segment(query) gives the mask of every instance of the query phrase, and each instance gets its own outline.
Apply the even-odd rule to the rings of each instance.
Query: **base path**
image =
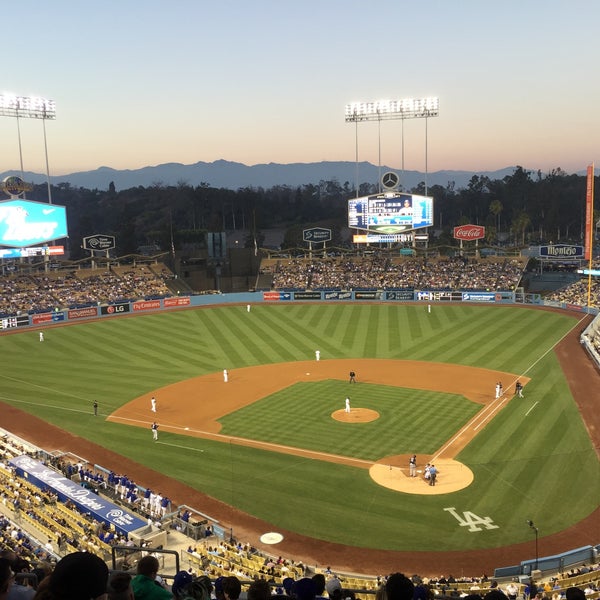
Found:
[[[157,397],[161,430],[192,436],[214,439],[268,450],[305,456],[314,459],[368,468],[374,481],[388,488],[412,494],[441,494],[456,491],[469,485],[473,480],[472,471],[453,459],[485,425],[490,421],[512,396],[517,378],[515,374],[452,364],[415,361],[364,359],[337,359],[261,365],[229,371],[226,382],[221,372],[214,373],[186,380],[155,390],[124,405],[109,416],[110,420],[147,428],[157,415],[151,411],[151,397]],[[483,406],[477,415],[433,455],[419,457],[422,471],[426,462],[434,462],[439,472],[436,486],[429,486],[422,477],[410,478],[406,472],[408,456],[383,457],[377,464],[367,461],[229,436],[221,437],[218,419],[238,409],[299,382],[311,382],[329,379],[349,380],[350,370],[357,374],[357,383],[348,384],[349,394],[355,385],[380,384],[416,389],[424,389],[461,395]],[[360,407],[352,407],[350,412],[341,409],[332,413],[331,418],[351,423],[369,422],[380,417],[376,411]],[[495,400],[495,388],[498,381],[504,382],[504,396]],[[207,398],[219,398],[219,402],[201,402]],[[530,379],[520,376],[521,383],[525,386]]]

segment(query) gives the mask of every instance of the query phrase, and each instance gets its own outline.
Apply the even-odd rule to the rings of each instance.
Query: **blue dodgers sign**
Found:
[[[56,493],[62,501],[71,500],[82,512],[91,514],[95,519],[114,526],[119,533],[126,534],[146,526],[147,522],[132,514],[127,512],[115,504],[89,490],[78,485],[42,463],[28,456],[24,455],[9,460],[10,464],[15,467],[18,475],[26,478],[30,482],[43,489],[49,489]]]
[[[0,245],[12,247],[22,247],[40,244],[57,239],[68,237],[65,207],[44,203],[21,200],[0,201]]]

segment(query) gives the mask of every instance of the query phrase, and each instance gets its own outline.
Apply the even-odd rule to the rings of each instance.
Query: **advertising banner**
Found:
[[[321,292],[311,291],[305,291],[303,292],[294,292],[293,297],[294,295],[294,300],[321,300]]]
[[[98,520],[113,526],[119,533],[126,534],[146,526],[147,522],[134,515],[127,512],[117,505],[68,479],[60,473],[49,468],[42,463],[27,456],[23,455],[10,459],[10,464],[16,468],[17,474],[42,489],[49,489],[57,494],[62,502],[71,501],[84,513],[89,513]]]
[[[165,298],[163,301],[163,305],[165,308],[169,307],[190,306],[190,299],[189,295],[184,297],[179,297]]]
[[[462,292],[462,301],[469,302],[495,302],[497,298],[496,292]]]
[[[414,301],[414,292],[411,290],[396,290],[394,291],[385,291],[385,299],[393,301]]]
[[[59,312],[48,313],[36,314],[32,315],[31,320],[32,325],[54,322],[65,321],[65,313],[61,311]]]
[[[383,293],[382,291],[355,291],[354,296],[355,300],[371,300],[375,299],[378,300],[382,299]]]
[[[352,291],[330,291],[325,293],[324,291],[323,296],[325,300],[352,300]]]
[[[100,311],[101,315],[110,315],[121,314],[130,312],[130,307],[129,303],[121,303],[105,306],[101,306]]]
[[[72,309],[67,312],[67,316],[68,320],[73,320],[82,318],[93,317],[98,315],[98,311],[97,307],[89,307],[85,308],[77,309]]]
[[[136,302],[132,304],[132,308],[134,312],[144,311],[148,310],[159,309],[161,306],[160,300],[152,300],[150,301],[142,301]]]

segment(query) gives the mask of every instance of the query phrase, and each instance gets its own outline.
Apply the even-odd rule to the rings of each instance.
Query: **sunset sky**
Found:
[[[13,2],[3,5],[3,54],[0,93],[44,97],[56,101],[57,120],[46,122],[50,174],[57,175],[107,166],[123,170],[172,162],[188,164],[223,159],[248,164],[355,160],[357,140],[359,159],[380,163],[395,168],[402,167],[402,137],[404,141],[404,168],[424,171],[427,139],[427,170],[493,170],[517,164],[544,173],[559,167],[568,172],[582,171],[590,162],[600,163],[600,80],[598,76],[600,4],[597,0],[412,1],[268,0],[106,0],[98,2],[59,0],[49,3]],[[25,171],[45,172],[43,128],[40,120],[0,118],[0,172],[20,168],[19,130]],[[440,97],[440,115],[427,120],[421,119],[355,125],[344,123],[344,106],[350,102],[429,97]]]

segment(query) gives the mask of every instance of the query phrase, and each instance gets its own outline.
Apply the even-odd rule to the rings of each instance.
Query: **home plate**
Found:
[[[184,430],[187,430],[185,431],[189,430],[189,427],[185,427]]]
[[[307,376],[311,374],[309,372],[308,371],[306,374]]]
[[[263,534],[260,538],[260,542],[266,544],[275,544],[280,543],[283,539],[283,535],[279,533],[275,532],[270,532]]]

